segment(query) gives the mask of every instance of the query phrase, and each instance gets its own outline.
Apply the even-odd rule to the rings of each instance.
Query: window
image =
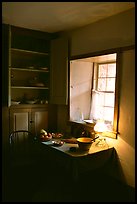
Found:
[[[80,59],[72,60],[70,62],[70,88],[69,92],[70,94],[69,106],[69,110],[70,121],[80,123],[84,123],[84,121],[96,122],[102,118],[106,124],[109,131],[113,132],[117,130],[116,126],[117,122],[114,119],[117,111],[116,102],[117,93],[116,90],[116,84],[117,80],[116,79],[117,63],[116,58],[117,60],[117,55],[115,52],[114,54],[110,54],[93,57],[84,58]]]
[[[116,63],[115,61],[113,62],[96,63],[95,62],[94,67],[93,88],[91,93],[91,104],[90,119],[93,119],[91,120],[96,121],[100,119],[104,120],[107,125],[109,131],[113,129],[114,107],[115,99],[115,91],[116,71]]]

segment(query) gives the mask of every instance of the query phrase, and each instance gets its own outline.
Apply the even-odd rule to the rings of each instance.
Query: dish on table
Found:
[[[52,136],[43,136],[45,135],[42,136],[41,134],[40,139],[40,140],[46,142],[46,141],[50,141],[52,138]]]
[[[65,143],[77,144],[77,139],[75,138],[70,138],[66,139],[62,139],[62,141],[67,142]]]
[[[46,137],[48,138],[44,137],[42,138],[41,136],[40,140],[44,142],[49,141],[53,138],[50,137]]]
[[[62,133],[52,133],[52,137],[55,139],[58,139],[64,136],[63,135]]]
[[[53,139],[52,144],[55,146],[60,146],[64,144],[64,142],[62,141],[54,141]]]
[[[52,135],[53,134],[49,133],[43,129],[41,129],[40,134],[40,140],[42,141],[46,141],[44,142],[49,141],[52,139]]]

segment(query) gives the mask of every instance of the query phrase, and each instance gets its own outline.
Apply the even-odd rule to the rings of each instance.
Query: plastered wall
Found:
[[[135,9],[130,10],[122,13],[89,25],[79,29],[69,32],[62,34],[69,36],[71,44],[70,51],[70,55],[72,56],[90,53],[120,47],[129,46],[135,44]],[[134,101],[135,89],[135,77],[134,79],[135,71],[135,63],[134,50],[129,50],[131,51],[124,52],[122,58],[122,69],[120,97],[120,111],[119,128],[120,134],[115,145],[121,164],[127,183],[135,188],[135,122],[135,105]],[[59,112],[57,113],[60,115],[63,113]],[[59,127],[61,125],[58,123]]]
[[[105,50],[119,47],[133,45],[135,41],[135,13],[134,8],[130,10],[122,13],[99,21],[89,25],[73,31],[69,32],[68,35],[70,37],[71,41],[71,56],[79,55],[89,53]]]

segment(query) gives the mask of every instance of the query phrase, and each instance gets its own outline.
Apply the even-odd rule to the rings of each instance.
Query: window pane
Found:
[[[107,76],[110,77],[115,77],[116,75],[116,63],[111,63],[113,64],[108,64],[108,71]]]
[[[104,106],[109,106],[114,107],[114,97],[115,97],[114,93],[104,93],[105,97],[105,100],[104,103],[105,101]]]
[[[107,74],[107,66],[109,65],[105,64],[101,64],[103,65],[99,65],[99,67],[98,72],[99,70],[98,76],[101,77],[105,77]]]
[[[98,79],[98,91],[105,91],[106,89],[106,78],[102,78]]]
[[[108,122],[109,120],[111,125],[111,122],[112,124],[114,113],[114,109],[109,107],[101,107],[99,105],[96,111],[96,114],[95,115],[96,119],[102,119]]]
[[[99,105],[96,106],[95,119],[104,119],[104,108]]]
[[[105,103],[105,93],[99,93],[98,98],[99,96],[98,102],[99,106],[103,107]]]
[[[113,91],[114,93],[115,89],[115,78],[107,78],[106,91]]]
[[[114,93],[99,93],[98,96],[98,105],[104,107],[102,106],[107,106],[114,107],[114,95],[115,97]]]
[[[104,120],[111,121],[113,121],[114,111],[114,109],[109,107],[105,107],[104,109],[104,113],[103,117],[104,115]]]

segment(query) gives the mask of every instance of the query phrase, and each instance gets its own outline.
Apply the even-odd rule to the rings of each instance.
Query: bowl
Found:
[[[49,141],[52,139],[52,135],[48,134],[49,135],[40,134],[40,140],[44,142]]]
[[[38,101],[36,100],[27,100],[26,103],[29,104],[34,104]]]
[[[52,137],[55,139],[58,139],[64,136],[63,135],[62,133],[52,133]]]
[[[52,141],[52,144],[55,146],[61,146],[65,143],[62,141]]]
[[[11,105],[16,105],[20,104],[20,101],[11,101]]]
[[[94,141],[90,138],[86,137],[79,137],[81,138],[77,138],[77,142],[80,149],[86,151],[84,150],[89,150],[93,142]]]

